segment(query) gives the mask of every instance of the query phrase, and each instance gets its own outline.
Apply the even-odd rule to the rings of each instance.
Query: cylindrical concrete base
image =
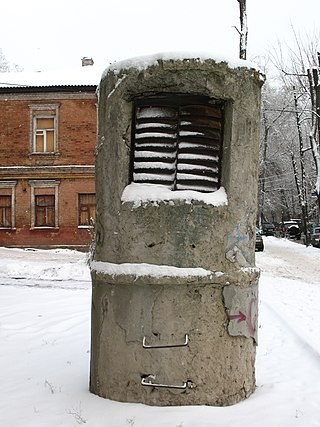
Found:
[[[249,396],[255,389],[255,340],[240,333],[233,337],[228,328],[233,323],[252,321],[242,307],[243,319],[231,317],[226,308],[224,290],[230,287],[220,279],[210,283],[202,278],[194,278],[191,283],[184,279],[174,280],[171,285],[168,278],[165,280],[145,278],[132,279],[120,277],[108,277],[93,273],[93,296],[92,327],[94,331],[92,345],[90,391],[100,396],[124,402],[138,402],[153,405],[214,405],[221,406],[233,404]],[[243,290],[251,292],[250,280],[246,280]]]

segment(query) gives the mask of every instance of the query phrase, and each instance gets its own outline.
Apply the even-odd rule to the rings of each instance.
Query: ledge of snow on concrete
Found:
[[[142,263],[124,263],[120,264],[98,261],[92,261],[91,266],[91,270],[100,273],[112,276],[127,275],[132,275],[138,277],[146,276],[155,277],[190,277],[194,276],[201,277],[208,277],[213,275],[213,272],[202,268],[183,268],[171,266]],[[218,276],[224,274],[219,272]]]
[[[132,201],[134,209],[146,203],[152,203],[156,205],[160,202],[164,202],[174,204],[174,201],[182,201],[190,205],[192,201],[198,201],[209,205],[218,206],[224,206],[228,204],[228,200],[226,192],[224,188],[220,187],[217,191],[208,193],[203,193],[191,190],[181,190],[171,191],[167,186],[158,184],[148,184],[130,183],[124,190],[121,199],[123,203]]]
[[[246,60],[233,57],[228,57],[223,54],[215,52],[194,52],[182,51],[180,52],[162,52],[151,55],[131,58],[116,62],[110,65],[105,71],[102,78],[110,72],[117,74],[122,70],[134,68],[140,71],[147,69],[149,67],[158,65],[160,61],[196,61],[201,63],[206,61],[211,60],[217,63],[226,63],[229,68],[242,68],[253,69],[259,72],[259,67],[255,64]]]

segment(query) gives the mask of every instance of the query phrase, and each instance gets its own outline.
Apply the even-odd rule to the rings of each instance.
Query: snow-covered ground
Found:
[[[265,427],[320,426],[320,250],[313,248],[307,248],[294,242],[269,237],[265,239],[265,252],[256,254],[257,264],[262,270],[260,290],[259,344],[257,354],[257,388],[255,393],[246,401],[230,407],[150,407],[139,404],[126,404],[103,399],[89,393],[88,388],[90,336],[90,319],[91,291],[90,277],[85,254],[65,250],[43,251],[11,249],[0,248],[0,425],[7,427],[69,427],[83,425],[91,427]]]

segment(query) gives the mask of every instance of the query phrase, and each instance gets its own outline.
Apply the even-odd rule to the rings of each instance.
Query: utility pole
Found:
[[[240,36],[240,38],[239,57],[242,59],[246,59],[247,43],[248,30],[247,21],[246,4],[246,0],[238,0],[239,4],[240,12],[240,30],[241,31],[237,30]]]
[[[313,78],[315,90],[315,94],[316,112],[316,116],[318,133],[318,137],[319,151],[320,151],[320,104],[320,93],[319,78],[320,58],[320,52],[317,52],[318,64],[318,69],[313,68]]]

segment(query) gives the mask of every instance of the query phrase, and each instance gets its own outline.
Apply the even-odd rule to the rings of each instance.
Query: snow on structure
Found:
[[[140,71],[144,70],[153,65],[158,65],[159,61],[182,61],[195,60],[200,63],[211,59],[218,63],[226,63],[229,68],[244,68],[253,69],[259,72],[259,67],[255,64],[249,61],[233,57],[229,57],[217,52],[185,51],[178,51],[174,52],[161,52],[151,55],[135,57],[113,63],[104,71],[102,78],[110,71],[116,74],[123,69],[129,69],[134,68]]]
[[[190,203],[193,201],[198,201],[215,206],[222,206],[228,204],[228,199],[224,188],[222,187],[217,191],[209,193],[203,193],[196,191],[189,190],[171,191],[167,186],[158,184],[147,184],[131,183],[123,191],[121,199],[122,202],[133,202],[133,207],[136,208],[145,203],[151,202],[155,203],[166,202],[183,201],[186,203]]]
[[[159,277],[188,277],[197,276],[206,277],[211,276],[215,273],[201,268],[181,268],[170,266],[141,263],[127,263],[119,264],[97,261],[93,261],[90,266],[92,271],[112,276],[123,275],[132,275],[138,277],[144,276]]]

